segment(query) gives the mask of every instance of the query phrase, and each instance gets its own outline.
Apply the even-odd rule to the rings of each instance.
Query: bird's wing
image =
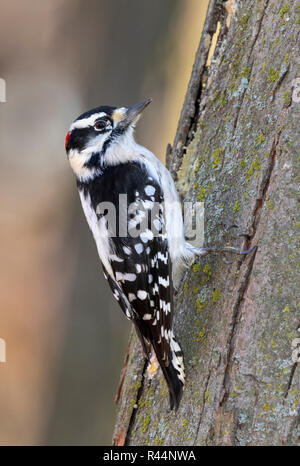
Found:
[[[114,274],[114,279],[110,285],[125,314],[132,319],[145,341],[148,348],[148,341],[153,345],[158,358],[167,365],[170,351],[170,338],[172,323],[172,296],[173,290],[171,264],[168,248],[168,241],[164,230],[165,226],[163,196],[160,186],[152,179],[148,179],[147,184],[137,189],[132,211],[128,216],[128,237],[110,237],[113,253],[109,258]],[[118,286],[123,292],[127,302],[121,302],[125,299],[119,296]],[[129,302],[131,309],[127,308]]]

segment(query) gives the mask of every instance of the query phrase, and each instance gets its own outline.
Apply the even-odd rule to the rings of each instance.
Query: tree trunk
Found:
[[[296,0],[285,1],[251,0],[222,2],[211,0],[173,148],[169,156],[169,166],[183,201],[205,201],[205,245],[237,244],[230,236],[227,227],[234,224],[249,235],[243,247],[258,246],[255,252],[245,257],[238,256],[230,266],[217,255],[205,256],[188,270],[176,297],[175,330],[184,352],[186,375],[186,385],[178,413],[169,411],[168,391],[161,372],[151,381],[146,377],[144,356],[136,336],[132,333],[127,369],[119,402],[114,437],[115,445],[292,445],[299,443],[300,374],[297,347],[299,340],[299,221],[296,217],[299,183],[300,141],[299,128],[300,90],[299,47],[300,5]],[[207,58],[212,45],[212,37],[217,29],[219,33],[211,65],[207,67]]]

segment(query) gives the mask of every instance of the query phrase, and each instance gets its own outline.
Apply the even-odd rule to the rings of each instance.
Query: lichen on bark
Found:
[[[236,223],[240,230],[249,233],[244,246],[258,245],[256,252],[227,266],[217,255],[207,256],[198,261],[187,272],[176,297],[175,329],[184,351],[187,381],[181,405],[177,413],[168,411],[168,392],[161,372],[151,381],[144,376],[145,364],[139,344],[133,334],[129,361],[118,409],[114,438],[115,444],[147,445],[299,445],[300,366],[292,358],[292,343],[299,335],[300,314],[299,309],[300,260],[299,255],[299,189],[300,141],[299,126],[300,104],[295,97],[295,80],[299,75],[299,44],[300,6],[297,1],[281,2],[247,0],[243,2],[231,2],[230,22],[219,2],[211,1],[194,68],[170,158],[170,169],[176,180],[181,199],[188,201],[205,201],[205,240],[207,245],[232,243],[227,227]],[[221,27],[213,59],[209,68],[205,66],[211,43],[218,21]]]

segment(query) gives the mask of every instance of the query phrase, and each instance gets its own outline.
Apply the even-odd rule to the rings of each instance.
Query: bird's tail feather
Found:
[[[173,332],[171,332],[170,350],[169,359],[168,365],[161,359],[158,352],[154,349],[156,353],[157,358],[161,367],[167,383],[169,389],[170,397],[170,407],[171,411],[175,406],[175,410],[177,411],[182,396],[185,379],[183,359],[183,354],[179,345],[174,336]]]

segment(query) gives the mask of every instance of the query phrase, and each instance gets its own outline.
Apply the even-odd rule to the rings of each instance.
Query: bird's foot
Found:
[[[198,248],[195,252],[196,256],[201,256],[210,253],[218,253],[224,256],[225,256],[226,253],[240,255],[245,255],[249,254],[256,249],[256,245],[246,250],[240,250],[234,247],[229,246],[221,248],[212,246],[214,247],[200,248]],[[232,261],[228,261],[225,257],[223,257],[224,262],[228,264],[232,264]]]
[[[243,237],[247,240],[249,240],[251,238],[251,234],[248,232],[241,232],[243,233],[231,234],[231,235],[232,238],[237,239],[241,239],[239,238]],[[228,227],[226,231],[228,232],[233,229],[238,229],[239,227],[238,225],[234,224]]]
[[[229,246],[222,247],[212,246],[213,247],[191,248],[190,249],[194,252],[195,256],[199,257],[206,254],[211,253],[215,253],[223,255],[223,259],[225,263],[230,264],[233,262],[225,258],[225,254],[248,255],[256,249],[256,246],[246,249],[239,249],[235,247]],[[235,239],[239,239],[243,237],[245,240],[245,244],[250,238],[250,233],[239,233],[235,235],[230,235]],[[238,225],[232,225],[227,228],[227,232],[234,228],[238,228]]]

